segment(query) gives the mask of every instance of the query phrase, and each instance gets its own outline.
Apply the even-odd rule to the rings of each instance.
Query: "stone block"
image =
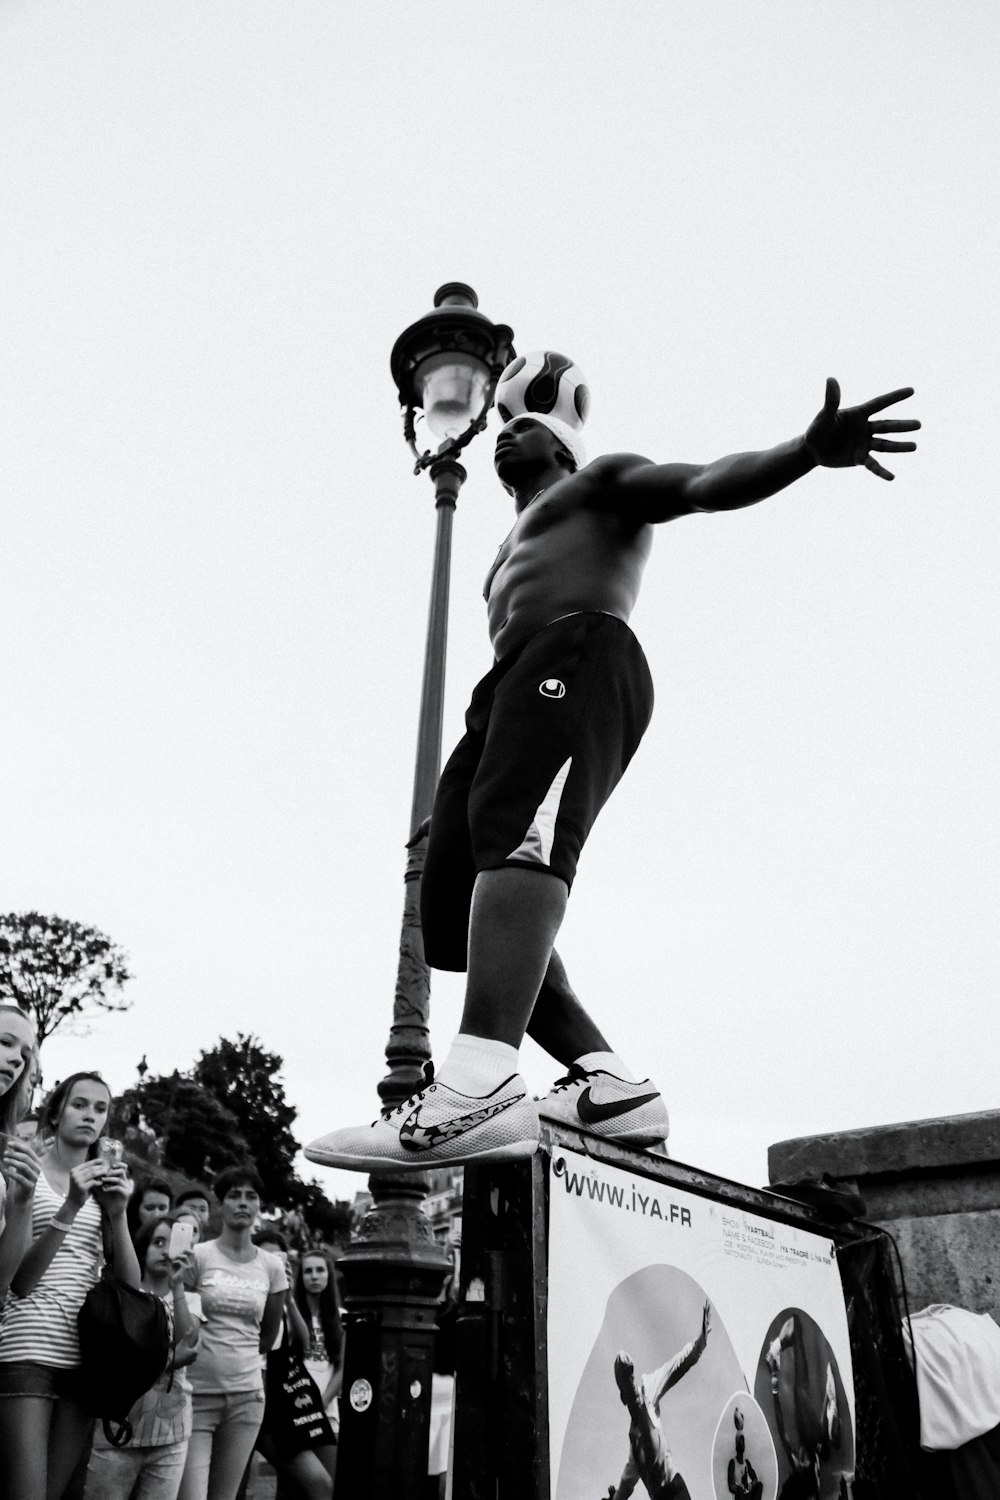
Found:
[[[798,1138],[774,1144],[767,1153],[771,1183],[825,1175],[856,1187],[866,1201],[866,1220],[883,1226],[897,1240],[911,1311],[932,1302],[949,1302],[1000,1319],[1000,1110]]]

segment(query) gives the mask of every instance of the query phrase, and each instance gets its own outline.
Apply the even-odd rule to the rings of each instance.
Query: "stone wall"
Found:
[[[771,1183],[828,1175],[834,1182],[856,1186],[866,1202],[866,1219],[886,1227],[898,1244],[911,1311],[933,1302],[953,1303],[973,1311],[989,1313],[1000,1323],[1000,1110],[792,1139],[772,1145],[767,1156]]]

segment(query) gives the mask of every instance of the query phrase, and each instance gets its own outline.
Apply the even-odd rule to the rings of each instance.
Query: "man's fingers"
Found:
[[[916,451],[916,444],[911,442],[899,442],[874,438],[870,442],[870,448],[875,451],[884,452],[909,452]]]
[[[869,424],[872,432],[879,433],[913,431],[919,430],[921,426],[920,421],[915,419],[883,419]]]
[[[841,391],[838,381],[832,377],[828,377],[826,383],[825,397],[823,410],[825,415],[832,415],[836,413],[839,407],[841,398]]]
[[[873,399],[860,405],[857,410],[863,414],[868,415],[909,397],[914,394],[914,388],[901,388]]]
[[[885,469],[873,458],[869,456],[865,463],[865,467],[877,476],[885,480],[893,481],[894,475]]]

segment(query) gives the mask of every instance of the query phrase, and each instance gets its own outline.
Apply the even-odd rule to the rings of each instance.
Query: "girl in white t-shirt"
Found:
[[[181,1500],[235,1500],[263,1418],[264,1402],[262,1355],[272,1347],[279,1329],[288,1281],[281,1261],[252,1244],[252,1231],[260,1210],[261,1182],[253,1168],[233,1167],[222,1172],[212,1186],[221,1208],[222,1227],[218,1239],[196,1245],[187,1286],[200,1294],[204,1319],[198,1357],[190,1372],[193,1395],[193,1423],[180,1494]]]
[[[343,1380],[343,1332],[336,1292],[336,1280],[331,1261],[324,1250],[312,1249],[301,1253],[294,1283],[294,1299],[310,1334],[304,1363],[320,1391],[325,1411],[335,1431],[339,1428],[338,1400]]]
[[[61,1497],[78,1460],[92,1422],[80,1401],[80,1349],[76,1318],[88,1291],[98,1279],[102,1255],[102,1211],[107,1216],[117,1275],[130,1285],[139,1286],[139,1272],[125,1217],[129,1186],[124,1166],[109,1167],[96,1157],[98,1139],[108,1125],[111,1091],[97,1073],[77,1073],[58,1085],[42,1110],[38,1131],[47,1144],[32,1201],[32,1242],[13,1277],[0,1328],[0,1492],[9,1500],[36,1500],[37,1496]]]

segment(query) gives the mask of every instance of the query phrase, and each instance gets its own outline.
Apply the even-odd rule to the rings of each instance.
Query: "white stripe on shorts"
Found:
[[[572,757],[561,766],[538,808],[522,842],[507,856],[508,860],[516,859],[545,866],[549,865],[558,814],[562,795],[572,762]]]

